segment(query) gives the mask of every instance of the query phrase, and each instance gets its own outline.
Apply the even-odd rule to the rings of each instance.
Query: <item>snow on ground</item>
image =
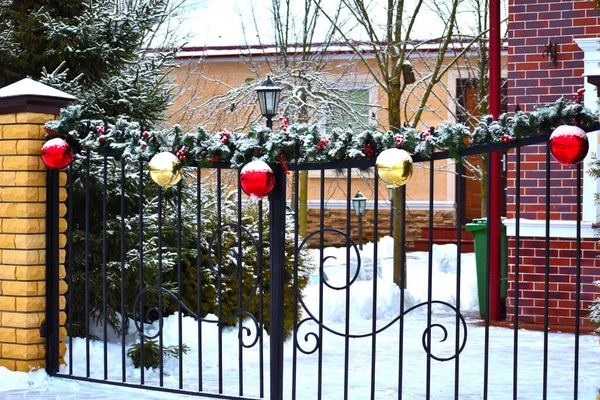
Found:
[[[318,368],[319,351],[309,355],[296,350],[292,339],[285,343],[285,375],[284,398],[290,398],[294,358],[298,399],[317,399],[320,390],[322,399],[343,399],[345,348],[349,348],[348,369],[348,398],[359,400],[370,398],[372,389],[376,399],[398,399],[398,373],[402,367],[403,399],[424,399],[427,388],[427,357],[422,342],[427,322],[427,307],[421,307],[405,314],[402,336],[399,320],[401,292],[392,282],[391,238],[383,238],[378,247],[379,267],[373,268],[373,244],[367,244],[361,254],[362,268],[356,273],[356,255],[350,250],[350,290],[346,292],[346,248],[328,248],[324,250],[326,282],[338,291],[319,284],[321,276],[317,267],[304,294],[304,302],[310,313],[318,317],[321,289],[323,294],[323,322],[327,329],[321,335],[317,324],[309,320],[299,327],[298,346],[306,352],[314,350],[319,336],[322,350],[322,370]],[[479,399],[483,397],[486,330],[479,319],[474,254],[463,254],[461,258],[461,309],[467,324],[466,344],[458,359],[444,362],[431,360],[429,387],[432,399],[454,399],[455,373],[459,374],[460,399]],[[15,373],[0,367],[0,392],[17,389],[49,393],[75,393],[76,398],[88,398],[93,395],[114,398],[116,392],[129,399],[176,399],[174,394],[121,389],[112,386],[47,377],[45,372]],[[202,330],[203,390],[214,393],[218,391],[218,331],[215,324],[198,322],[188,317],[182,317],[183,341],[191,350],[183,357],[184,385],[185,390],[197,390],[199,379],[197,336],[199,325]],[[512,399],[514,330],[491,326],[489,333],[488,399]],[[520,330],[518,334],[518,399],[542,399],[543,332]],[[573,399],[574,335],[565,333],[550,333],[548,360],[548,399]],[[447,245],[434,247],[432,267],[432,299],[455,304],[457,280],[456,246]],[[596,335],[580,335],[579,399],[594,400],[600,386],[600,348]],[[432,315],[432,354],[442,358],[453,357],[456,344],[456,315],[450,307],[435,303]],[[408,253],[407,258],[408,289],[404,292],[404,310],[428,300],[428,253]],[[264,391],[268,398],[269,336],[264,332],[264,343],[243,350],[244,395],[258,397],[260,385],[259,373],[261,350],[264,357]],[[238,394],[239,362],[237,330],[227,328],[222,335],[223,393]],[[119,337],[108,335],[108,379],[121,381],[122,350]],[[104,345],[102,341],[91,341],[90,346],[90,361],[92,377],[103,379]],[[75,375],[86,375],[86,341],[77,337],[73,342],[73,369]],[[164,387],[177,388],[179,383],[179,361],[169,357],[164,364]],[[164,342],[166,346],[178,344],[178,315],[165,319]],[[140,371],[134,368],[130,359],[126,357],[126,382],[140,383]],[[159,384],[159,370],[145,371],[146,384]],[[251,336],[244,337],[246,343],[252,342],[257,332],[252,323],[245,322]],[[347,329],[351,335],[366,335],[348,341],[332,332],[344,333]],[[127,344],[135,343],[136,335],[132,328],[127,338]],[[350,302],[349,321],[346,325],[346,295]],[[458,344],[462,345],[466,333],[460,327]],[[374,329],[388,327],[373,337],[368,335]],[[102,327],[95,327],[92,333],[102,338]],[[373,319],[373,293],[378,301]],[[447,329],[448,338],[444,342],[441,325]],[[375,362],[375,381],[372,386],[372,366]],[[319,252],[312,250],[313,260],[319,260]],[[403,346],[403,359],[398,356],[399,346]],[[68,367],[62,367],[62,373],[68,373]]]

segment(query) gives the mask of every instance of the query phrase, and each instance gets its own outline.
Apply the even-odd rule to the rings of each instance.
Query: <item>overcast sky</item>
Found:
[[[180,8],[170,22],[170,28],[176,31],[179,43],[187,43],[186,47],[200,47],[239,46],[264,44],[269,45],[274,43],[273,14],[271,9],[273,0],[185,0],[184,7]],[[425,0],[429,2],[429,7],[422,7],[410,38],[417,40],[429,39],[439,37],[445,24],[431,8],[434,1],[443,6],[448,4],[451,0]],[[470,5],[473,0],[462,0],[459,25],[465,34],[475,33],[475,16]],[[365,0],[369,5],[369,10],[374,22],[384,30],[386,0]],[[343,26],[353,39],[365,39],[366,36],[347,12],[342,14],[345,19]],[[315,42],[323,42],[327,36],[330,23],[322,16],[315,33]],[[304,0],[295,0],[291,2],[294,8],[291,13],[298,20],[296,32],[300,32],[302,11],[304,6]],[[340,0],[323,0],[324,8],[332,12]],[[406,0],[410,11],[415,0]]]

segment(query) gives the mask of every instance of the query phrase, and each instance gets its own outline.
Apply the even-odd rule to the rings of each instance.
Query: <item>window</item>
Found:
[[[367,127],[371,122],[370,111],[370,92],[368,88],[341,88],[334,91],[338,98],[325,112],[325,116],[322,125],[326,132],[336,128],[345,128],[349,126],[356,128]]]

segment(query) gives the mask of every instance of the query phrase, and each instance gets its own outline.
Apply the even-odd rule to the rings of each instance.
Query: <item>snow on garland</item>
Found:
[[[395,132],[368,131],[354,132],[349,129],[335,129],[323,134],[316,125],[298,124],[288,125],[284,118],[280,118],[281,131],[276,132],[255,123],[247,133],[222,132],[214,135],[199,127],[195,133],[183,133],[178,125],[169,130],[145,131],[139,124],[122,118],[111,124],[97,120],[81,121],[81,107],[75,105],[63,109],[58,120],[48,122],[45,126],[47,139],[61,137],[69,143],[75,152],[86,150],[111,155],[119,155],[133,162],[150,159],[159,152],[170,151],[181,160],[181,166],[210,166],[216,163],[229,162],[237,168],[254,159],[259,159],[271,165],[280,164],[287,170],[289,162],[308,163],[325,163],[346,160],[374,159],[385,149],[398,148],[427,157],[437,150],[448,150],[453,158],[460,159],[460,152],[466,148],[495,143],[504,143],[539,134],[552,132],[559,125],[577,125],[587,132],[595,129],[598,119],[597,114],[583,107],[579,95],[574,102],[561,98],[551,106],[541,107],[530,113],[518,111],[512,116],[503,113],[497,122],[490,116],[484,117],[472,131],[465,124],[448,122],[422,132],[406,126]]]

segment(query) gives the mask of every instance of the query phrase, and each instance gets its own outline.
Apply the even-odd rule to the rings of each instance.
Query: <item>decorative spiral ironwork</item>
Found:
[[[358,334],[348,334],[336,330],[322,323],[310,310],[306,305],[300,293],[298,292],[298,298],[308,317],[297,323],[295,327],[296,337],[295,345],[298,350],[306,354],[313,354],[321,345],[321,338],[315,332],[309,332],[304,335],[304,343],[309,342],[309,338],[313,337],[316,345],[308,350],[304,349],[298,339],[299,327],[309,321],[313,322],[320,328],[332,334],[346,338],[365,338],[372,337],[386,330],[402,318],[411,312],[419,308],[432,305],[437,304],[450,308],[456,315],[460,321],[464,333],[457,352],[449,357],[442,357],[434,355],[429,347],[427,338],[435,327],[443,332],[443,338],[438,342],[443,342],[447,340],[448,336],[448,329],[442,324],[437,323],[428,325],[423,332],[422,337],[422,344],[425,351],[432,359],[439,361],[448,361],[456,358],[463,350],[466,345],[467,339],[467,325],[464,317],[456,307],[449,303],[438,300],[433,300],[420,303],[409,308],[380,328],[371,332]],[[316,231],[307,236],[298,247],[297,252],[299,253],[301,249],[310,238],[318,234],[322,234],[325,232],[332,232],[346,237],[351,246],[355,249],[357,256],[357,266],[356,271],[351,280],[347,280],[346,286],[337,287],[332,285],[323,280],[323,265],[326,260],[334,257],[330,256],[322,258],[319,263],[320,275],[322,284],[334,290],[349,290],[350,286],[357,280],[361,264],[361,257],[356,245],[352,239],[345,233],[339,230],[330,228],[325,228]],[[373,279],[377,279],[375,271]]]
[[[135,326],[138,333],[146,339],[151,340],[156,338],[161,334],[164,324],[164,316],[163,311],[160,306],[142,309],[143,302],[142,301],[143,297],[146,293],[156,291],[157,296],[160,300],[163,295],[168,295],[173,301],[177,303],[186,314],[200,321],[208,323],[212,323],[223,325],[233,320],[244,318],[251,320],[255,328],[255,333],[248,327],[242,325],[238,337],[243,347],[248,348],[255,346],[262,333],[258,321],[251,313],[246,310],[258,290],[262,277],[262,273],[258,272],[248,296],[238,310],[229,316],[215,319],[202,318],[185,305],[178,295],[163,287],[158,285],[146,286],[138,293],[133,306],[134,312],[137,311],[138,318],[134,319]],[[241,273],[242,264],[241,259],[242,255],[232,249],[233,254],[236,261],[236,269],[229,275],[225,276],[221,275],[221,269],[215,266],[212,260],[211,252],[215,238],[222,234],[225,228],[229,227],[239,229],[247,234],[256,250],[258,255],[260,249],[255,238],[248,229],[233,223],[225,224],[217,231],[217,235],[210,238],[208,247],[209,251],[208,258],[209,269],[214,273],[217,280],[222,281],[230,280],[237,274]],[[158,315],[158,329],[156,333],[152,335],[148,334],[145,330],[143,321],[152,319],[153,314]],[[246,343],[244,339],[250,337],[253,339],[250,343]],[[239,245],[236,243],[234,247]]]
[[[357,266],[353,277],[347,281],[346,285],[340,286],[334,286],[323,279],[323,268],[326,261],[330,259],[338,259],[334,256],[328,256],[321,259],[319,263],[319,267],[320,281],[322,281],[324,285],[333,290],[347,290],[358,278],[361,266],[361,259],[358,247],[351,237],[343,231],[332,228],[324,228],[313,232],[305,237],[303,241],[298,246],[296,253],[298,255],[305,244],[314,236],[318,234],[323,234],[326,232],[331,232],[340,235],[346,238],[352,249],[354,249],[357,258]]]
[[[243,347],[250,348],[254,346],[257,342],[262,334],[259,324],[256,318],[250,313],[246,311],[242,311],[240,314],[245,316],[248,318],[245,320],[250,320],[253,322],[255,330],[254,335],[251,329],[245,326],[241,326],[241,328],[238,334],[238,338]],[[253,337],[252,342],[248,344],[244,342],[244,338],[248,337]]]
[[[299,335],[295,335],[295,345],[298,350],[305,354],[312,354],[318,350],[321,345],[321,341],[319,335],[313,332],[309,332],[304,335],[304,342],[308,344],[311,337],[314,341],[314,346],[308,350],[304,349],[298,339]],[[311,321],[315,322],[312,318],[305,318],[296,325],[296,331],[297,333],[301,325],[305,323]]]

